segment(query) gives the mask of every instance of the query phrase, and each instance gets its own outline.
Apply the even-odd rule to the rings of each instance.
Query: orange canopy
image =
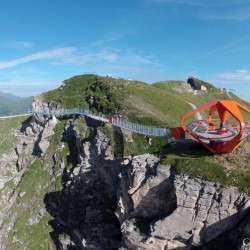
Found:
[[[227,100],[214,100],[184,115],[181,119],[181,126],[184,130],[186,132],[190,134],[212,152],[215,154],[230,153],[234,151],[242,142],[243,135],[245,127],[245,123],[242,116],[241,111],[246,111],[244,112],[250,113],[249,109],[235,101]],[[218,138],[220,133],[225,126],[229,113],[237,120],[239,124],[239,128],[238,132],[231,140],[227,141],[215,142],[211,140],[209,144],[204,142],[204,140],[201,140],[199,136],[191,130],[187,128],[184,122],[186,118],[191,116],[206,109],[209,109],[208,117],[207,120],[209,124],[213,120],[212,118],[213,114],[217,111],[219,116],[220,121],[221,129],[218,133]],[[210,126],[209,129],[213,129]]]

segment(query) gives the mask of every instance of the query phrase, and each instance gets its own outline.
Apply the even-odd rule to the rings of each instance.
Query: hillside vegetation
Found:
[[[114,211],[117,205],[111,202],[110,195],[113,191],[116,200],[117,191],[116,187],[103,196],[99,195],[110,185],[106,183],[127,183],[125,171],[130,171],[130,165],[121,164],[136,156],[148,153],[156,155],[161,159],[162,170],[167,169],[169,164],[172,173],[180,174],[185,179],[187,174],[191,178],[196,178],[214,182],[218,192],[224,187],[234,186],[250,195],[250,142],[249,138],[232,154],[214,156],[200,144],[191,140],[179,141],[168,143],[166,138],[153,137],[151,146],[145,136],[124,130],[81,116],[70,116],[59,117],[55,124],[48,118],[34,115],[33,117],[19,117],[1,120],[0,131],[0,159],[1,183],[0,187],[1,227],[1,244],[8,249],[19,249],[21,244],[23,249],[62,249],[61,242],[70,245],[74,238],[78,239],[79,228],[84,228],[87,233],[94,232],[92,238],[96,237],[95,224],[100,229],[100,223],[106,215],[95,222],[98,217],[90,214],[96,209],[100,212],[107,202]],[[195,95],[188,85],[181,81],[168,81],[160,82],[150,85],[142,82],[108,78],[94,75],[81,75],[65,80],[61,87],[52,91],[42,94],[43,100],[56,108],[88,108],[97,113],[104,113],[108,116],[118,114],[131,121],[145,124],[169,127],[179,126],[181,116],[192,109],[189,103],[199,106],[212,99],[231,99],[226,93],[220,94],[219,90],[208,83],[203,84],[208,90]],[[156,177],[155,166],[146,170],[148,176]],[[141,169],[143,164],[138,166],[138,174],[130,173],[141,179]],[[166,197],[166,186],[157,185],[162,189],[162,197]],[[230,93],[233,98],[243,104],[249,105],[237,97]],[[101,174],[105,177],[101,183],[98,178]],[[76,249],[73,244],[67,249]],[[49,147],[45,150],[44,146],[47,142]],[[142,224],[148,225],[146,219]],[[74,185],[80,185],[77,190]],[[118,230],[112,228],[112,232]],[[97,180],[92,178],[98,176]]]
[[[218,99],[223,100],[235,100],[249,108],[249,104],[236,96],[232,93],[221,93],[219,89],[215,88],[212,84],[196,79],[196,83],[206,87],[207,91],[200,91],[195,95],[191,87],[186,82],[174,80],[158,82],[151,85],[138,81],[108,78],[95,75],[79,75],[66,80],[60,88],[43,94],[44,101],[57,104],[64,108],[73,108],[75,107],[88,108],[95,112],[105,113],[107,115],[121,114],[124,119],[139,123],[158,126],[171,127],[179,126],[181,116],[192,110],[190,102],[198,107],[212,100]],[[183,146],[174,147],[174,151],[168,148],[170,144],[166,145],[167,141],[159,138],[153,138],[154,144],[149,148],[144,136],[133,134],[135,145],[129,144],[123,139],[125,154],[140,154],[150,152],[161,152],[165,163],[170,163],[175,167],[177,171],[184,172],[193,176],[203,176],[205,179],[214,181],[218,180],[227,185],[235,185],[245,190],[249,190],[249,184],[247,179],[250,175],[249,162],[250,164],[250,155],[248,151],[249,146],[244,146],[243,150],[235,152],[232,157],[222,156],[222,158],[214,157],[200,146],[193,151],[188,150],[188,154]],[[109,128],[103,129],[112,138],[113,133]],[[250,120],[249,114],[244,114],[246,120]],[[192,148],[192,144],[188,144],[187,148]],[[241,151],[241,158],[236,155]],[[247,140],[244,145],[249,144]],[[206,113],[201,113],[205,117]],[[115,147],[115,140],[113,139],[114,145]],[[200,167],[204,165],[205,169]]]
[[[211,100],[218,99],[231,100],[229,96],[225,93],[221,94],[219,90],[214,87],[210,84],[199,80],[199,82],[207,87],[207,92],[200,91],[197,95],[187,91],[188,84],[181,81],[170,81],[160,82],[150,85],[143,82],[109,78],[93,75],[78,75],[64,81],[62,86],[54,90],[43,94],[43,97],[46,102],[54,103],[58,106],[65,108],[89,108],[93,111],[110,115],[119,114],[131,121],[145,124],[163,126],[169,127],[174,126],[179,126],[180,119],[182,115],[192,110],[188,102],[200,106]],[[231,93],[230,94],[234,99],[245,105],[248,104]]]

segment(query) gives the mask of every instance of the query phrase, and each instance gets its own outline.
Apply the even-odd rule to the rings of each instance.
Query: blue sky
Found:
[[[87,73],[94,73],[101,75],[111,74],[116,77],[140,80],[150,83],[165,80],[186,80],[191,75],[211,83],[218,87],[224,87],[235,90],[235,94],[250,102],[250,0],[123,0],[0,0],[0,90],[21,96],[35,95],[55,88],[61,85],[62,81],[75,75]]]

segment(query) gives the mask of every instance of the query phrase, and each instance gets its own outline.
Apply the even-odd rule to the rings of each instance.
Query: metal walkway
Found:
[[[112,117],[111,116],[110,122],[111,124],[133,132],[150,136],[167,137],[171,137],[171,129],[169,128],[159,127],[143,125],[130,122],[122,119],[116,116]]]
[[[83,109],[75,108],[73,109],[59,109],[55,110],[51,109],[41,110],[32,110],[32,113],[37,114],[41,114],[47,116],[53,116],[58,117],[66,115],[70,115],[74,114],[87,116],[92,118],[96,120],[111,124],[130,131],[141,134],[150,136],[165,137],[171,137],[171,128],[150,126],[133,123],[122,119],[118,116],[108,117],[102,114],[97,114],[87,109]]]

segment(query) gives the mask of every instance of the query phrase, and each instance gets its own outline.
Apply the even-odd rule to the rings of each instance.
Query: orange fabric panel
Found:
[[[213,153],[218,154],[230,153],[234,151],[242,142],[242,136],[244,132],[245,125],[241,111],[242,110],[246,112],[250,113],[249,109],[235,101],[229,100],[215,100],[217,101],[212,101],[182,116],[180,123],[183,130],[191,135]],[[197,134],[186,127],[184,122],[186,118],[206,109],[209,109],[209,112],[207,120],[209,125],[209,130],[214,130],[214,127],[212,123],[213,120],[212,115],[217,111],[219,116],[222,128],[224,129],[229,113],[239,122],[240,128],[239,132],[229,141],[213,141],[207,137],[207,140],[210,141],[210,144],[206,143],[199,138]],[[218,130],[218,135],[223,132]]]

